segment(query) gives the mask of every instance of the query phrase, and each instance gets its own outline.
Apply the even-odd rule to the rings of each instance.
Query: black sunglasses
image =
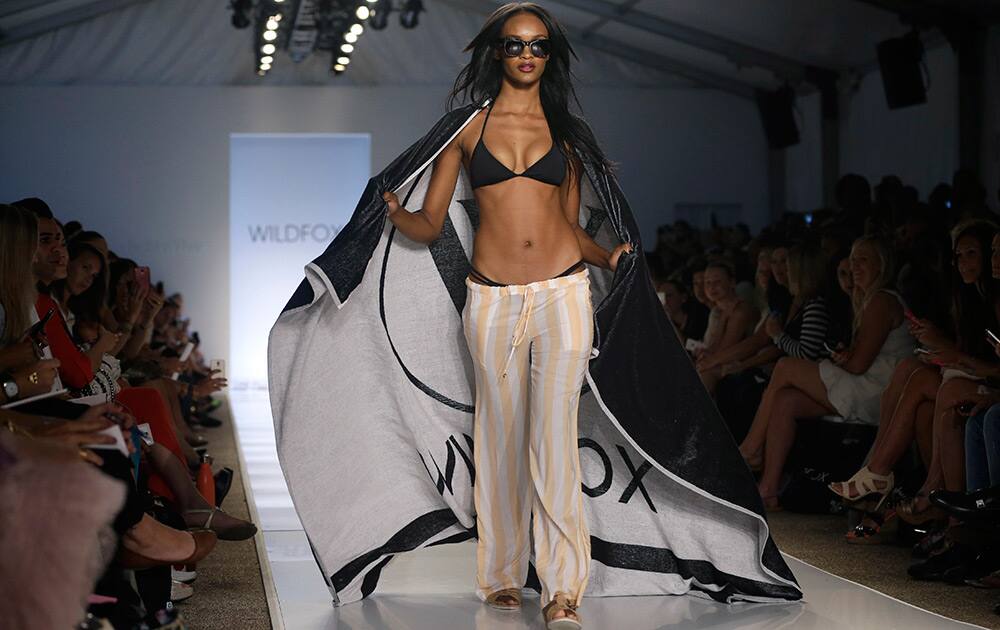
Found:
[[[548,38],[534,40],[529,43],[515,37],[498,38],[498,47],[506,57],[516,57],[521,55],[525,47],[529,47],[532,55],[539,58],[548,58],[551,51],[551,42]]]

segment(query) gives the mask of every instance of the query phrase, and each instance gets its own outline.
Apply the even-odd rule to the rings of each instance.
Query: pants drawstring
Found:
[[[527,287],[525,291],[523,305],[517,322],[514,329],[511,349],[504,363],[501,378],[506,380],[509,364],[512,359],[515,349],[521,342],[525,336],[528,321],[533,302],[534,292],[531,287]]]

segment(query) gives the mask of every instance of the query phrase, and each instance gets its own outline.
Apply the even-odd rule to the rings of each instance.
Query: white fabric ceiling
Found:
[[[416,30],[402,30],[394,16],[384,31],[365,30],[348,71],[337,78],[329,73],[329,53],[318,52],[296,65],[280,50],[271,73],[262,78],[255,75],[254,29],[233,29],[227,0],[37,0],[0,0],[0,32],[17,34],[76,15],[98,5],[121,7],[9,45],[0,40],[0,84],[41,85],[87,84],[112,85],[396,85],[451,84],[467,57],[461,51],[499,2],[491,0],[423,0],[426,9]],[[799,69],[806,64],[839,70],[871,68],[877,42],[909,30],[893,13],[853,0],[603,0],[605,5],[613,4],[699,30],[734,44],[750,47]],[[781,78],[763,67],[741,67],[740,62],[704,47],[692,45],[584,11],[577,0],[543,0],[542,4],[570,29],[579,60],[574,70],[584,85],[661,87],[707,85],[711,86],[774,87]],[[620,43],[643,55],[642,63],[608,51]],[[589,44],[580,34],[593,33],[604,45]]]

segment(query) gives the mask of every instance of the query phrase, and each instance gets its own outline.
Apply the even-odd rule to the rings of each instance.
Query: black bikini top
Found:
[[[558,186],[563,182],[566,174],[566,164],[564,156],[556,147],[554,142],[547,153],[521,173],[516,173],[512,171],[495,158],[483,141],[483,134],[492,108],[492,104],[488,109],[481,133],[470,160],[469,169],[470,180],[473,189],[498,183],[516,177],[528,177],[547,184]]]

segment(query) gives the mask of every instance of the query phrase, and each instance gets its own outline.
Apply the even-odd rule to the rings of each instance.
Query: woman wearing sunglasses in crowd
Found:
[[[592,346],[593,316],[586,262],[612,271],[631,244],[623,243],[610,252],[597,245],[579,225],[579,182],[583,169],[572,148],[579,146],[598,156],[599,148],[586,145],[581,122],[568,112],[568,98],[572,91],[568,69],[569,51],[557,26],[550,31],[551,19],[532,9],[496,11],[467,49],[473,51],[472,61],[459,75],[452,97],[464,91],[493,97],[492,103],[458,134],[437,159],[422,210],[407,213],[393,192],[384,193],[389,218],[400,232],[415,241],[429,243],[439,236],[461,168],[467,169],[480,213],[463,318],[466,340],[475,361],[477,396],[474,433],[476,480],[474,487],[479,541],[477,582],[479,596],[495,608],[514,609],[520,605],[520,588],[528,577],[529,541],[534,539],[546,623],[559,628],[580,628],[576,609],[587,583],[590,563],[590,538],[583,507],[577,437],[577,415],[580,392]],[[506,443],[520,445],[498,455],[486,456]],[[552,317],[567,319],[565,327],[546,325]],[[535,512],[530,537],[528,515]],[[513,399],[515,414],[504,408]],[[510,294],[501,293],[494,287],[509,287]]]

